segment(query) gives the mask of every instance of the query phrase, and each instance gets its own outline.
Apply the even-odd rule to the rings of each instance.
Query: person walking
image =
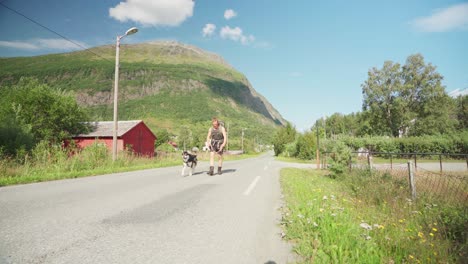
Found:
[[[227,140],[226,130],[225,130],[224,126],[221,126],[219,121],[216,117],[212,117],[212,126],[209,130],[207,136],[206,143],[210,145],[208,145],[210,152],[210,168],[207,174],[211,176],[214,175],[214,161],[215,153],[218,157],[218,175],[222,174],[223,153]]]

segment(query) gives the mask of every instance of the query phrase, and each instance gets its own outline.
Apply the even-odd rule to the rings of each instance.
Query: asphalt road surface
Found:
[[[210,176],[206,174],[208,164],[201,161],[194,175],[184,177],[180,175],[183,166],[113,174],[100,176],[23,185],[0,188],[0,263],[205,263],[286,263],[294,261],[291,246],[281,240],[281,230],[279,226],[281,215],[279,209],[282,204],[279,180],[279,169],[292,164],[275,161],[270,153],[259,157],[245,160],[225,162],[222,175]],[[315,165],[296,165],[300,167],[311,167]]]

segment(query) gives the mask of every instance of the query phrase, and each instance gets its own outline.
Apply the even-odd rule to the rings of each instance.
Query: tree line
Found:
[[[313,151],[309,155],[299,154],[301,149],[317,149],[317,139],[336,139],[344,136],[353,138],[372,137],[402,138],[415,137],[424,137],[426,141],[441,135],[460,139],[463,145],[468,144],[467,130],[468,126],[468,95],[464,95],[453,98],[448,95],[442,83],[443,77],[431,63],[426,63],[421,53],[408,56],[404,65],[386,60],[381,68],[372,67],[368,72],[367,78],[361,86],[363,96],[362,111],[349,114],[335,113],[328,117],[324,117],[317,120],[310,130],[302,134],[293,132],[294,128],[290,125],[280,129],[276,134],[274,141],[276,155],[283,153],[297,157],[313,158]],[[457,147],[461,150],[467,147]]]

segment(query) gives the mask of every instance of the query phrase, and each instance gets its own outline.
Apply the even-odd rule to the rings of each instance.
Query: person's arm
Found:
[[[222,146],[221,144],[221,149],[222,149],[224,148],[226,144],[228,139],[227,140],[227,136],[226,131],[224,127],[222,127],[223,141]]]

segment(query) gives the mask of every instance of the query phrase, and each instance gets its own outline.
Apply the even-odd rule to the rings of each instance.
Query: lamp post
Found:
[[[242,136],[241,140],[242,150],[242,155],[244,152],[244,130],[248,129],[246,128],[242,128]]]
[[[116,43],[116,52],[115,73],[114,94],[114,113],[113,111],[114,118],[113,139],[113,156],[112,154],[113,161],[115,161],[117,157],[117,139],[118,123],[117,112],[118,114],[118,109],[117,105],[118,101],[118,93],[119,71],[119,56],[120,40],[124,37],[135,33],[139,30],[135,27],[131,27],[133,28],[128,29],[125,34],[121,36],[117,36]]]
[[[316,120],[316,128],[317,144],[316,157],[317,169],[320,169],[320,156],[319,152],[320,154],[319,147],[320,149],[319,140],[319,135],[318,124],[318,120]]]

